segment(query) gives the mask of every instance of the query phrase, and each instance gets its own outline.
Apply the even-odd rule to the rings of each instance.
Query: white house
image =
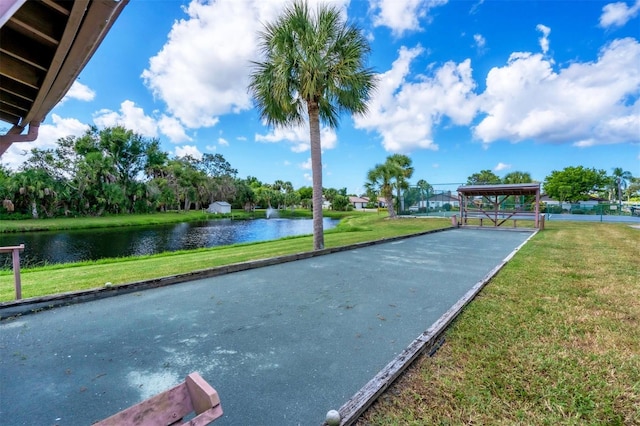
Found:
[[[427,206],[431,209],[441,209],[445,204],[449,204],[453,210],[459,208],[459,199],[456,197],[451,195],[451,192],[446,192],[432,195],[425,200],[421,200],[414,206],[411,207],[416,210],[419,208],[426,208]]]
[[[364,210],[369,202],[369,198],[365,197],[362,197],[350,196],[349,199],[350,204],[354,207],[355,210]]]
[[[228,203],[224,201],[217,201],[210,204],[207,210],[210,213],[222,214],[231,212],[231,205]]]

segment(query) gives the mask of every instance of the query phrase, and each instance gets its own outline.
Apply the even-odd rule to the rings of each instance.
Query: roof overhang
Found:
[[[457,189],[458,193],[465,196],[508,196],[531,195],[539,194],[540,190],[540,183],[528,183],[526,184],[510,184],[488,185],[476,185],[462,186]]]
[[[36,1],[14,0],[3,0],[0,4],[0,120],[10,124],[11,128],[5,134],[0,136],[0,155],[6,151],[12,143],[32,141],[37,138],[39,126],[46,116],[64,96],[98,47],[129,0],[42,0]]]

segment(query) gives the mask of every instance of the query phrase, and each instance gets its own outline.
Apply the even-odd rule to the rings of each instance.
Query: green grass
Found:
[[[312,236],[300,236],[267,242],[244,244],[178,252],[170,252],[150,256],[108,259],[104,259],[97,261],[52,265],[21,270],[22,296],[26,298],[100,287],[109,282],[115,285],[156,278],[240,262],[308,251],[313,248]],[[343,218],[337,227],[325,233],[325,247],[335,247],[413,233],[450,226],[449,219],[410,219],[388,220],[385,215],[374,213],[343,213],[338,215]],[[0,275],[0,301],[12,300],[15,296],[12,270],[1,270]]]
[[[387,390],[359,421],[357,425],[459,425],[463,424],[522,425],[640,425],[640,256],[640,230],[621,224],[549,222],[546,230],[535,237],[512,259],[466,309],[446,333],[446,342],[434,357],[421,356],[392,387]]]

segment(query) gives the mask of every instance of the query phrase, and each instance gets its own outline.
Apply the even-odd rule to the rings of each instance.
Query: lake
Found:
[[[65,263],[106,258],[136,256],[165,252],[228,245],[240,243],[274,240],[290,236],[313,234],[312,219],[285,219],[273,218],[269,219],[239,220],[223,219],[182,223],[147,227],[125,227],[59,231],[33,232],[17,234],[0,234],[0,246],[10,246],[25,244],[25,250],[20,254],[22,267],[30,267],[48,264]],[[11,268],[11,254],[0,254],[0,268]],[[339,220],[323,218],[324,230],[333,228],[338,224]]]

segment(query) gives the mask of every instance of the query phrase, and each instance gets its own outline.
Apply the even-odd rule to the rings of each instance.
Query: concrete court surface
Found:
[[[352,250],[58,308],[0,322],[0,424],[23,425],[89,425],[180,383],[189,372],[198,371],[219,393],[225,415],[214,425],[320,425],[329,409],[337,409],[499,263],[530,236],[532,232],[454,229]]]

